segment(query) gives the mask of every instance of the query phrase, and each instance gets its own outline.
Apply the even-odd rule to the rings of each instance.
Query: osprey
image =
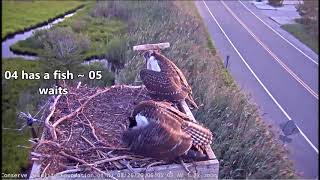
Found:
[[[139,103],[135,108],[129,119],[130,122],[128,130],[125,131],[123,135],[123,141],[128,145],[130,150],[135,153],[143,156],[166,160],[173,160],[181,156],[192,156],[196,158],[202,155],[202,159],[204,154],[195,154],[195,151],[190,150],[193,145],[203,147],[206,145],[211,144],[212,139],[212,135],[211,131],[192,121],[183,113],[171,106],[171,103],[167,102],[158,102],[151,100],[147,100]]]
[[[193,108],[198,108],[192,97],[192,90],[187,81],[185,77],[179,68],[170,60],[156,51],[154,50],[149,50],[144,53],[144,57],[146,61],[147,69],[140,70],[140,77],[146,87],[146,88],[153,98],[160,100],[167,100],[173,102],[178,102],[182,100],[186,100],[186,102],[190,103]]]

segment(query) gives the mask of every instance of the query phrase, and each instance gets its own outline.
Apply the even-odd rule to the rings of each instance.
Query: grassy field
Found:
[[[7,1],[2,1],[2,38],[6,37],[9,34],[16,33],[14,32],[20,31],[46,21],[50,19],[63,14],[68,11],[76,8],[83,4],[88,3],[84,1],[21,1],[15,0],[9,1],[5,0]]]
[[[298,23],[296,24],[290,24],[282,25],[281,28],[282,28],[290,33],[298,39],[303,43],[313,50],[315,53],[319,54],[319,46],[318,37],[315,37],[311,35],[310,34],[306,29],[307,28],[303,25]]]
[[[19,108],[20,110],[22,101],[28,101],[32,99],[29,93],[35,93],[33,87],[36,87],[39,83],[39,81],[15,80],[6,80],[2,79],[2,120],[2,127],[11,128],[17,128],[21,127],[22,121],[17,121],[17,114]],[[9,173],[17,173],[24,170],[28,169],[28,150],[21,148],[16,147],[19,145],[31,146],[28,142],[29,132],[27,129],[24,133],[19,133],[15,131],[9,130],[2,130],[2,172]],[[38,63],[33,61],[26,61],[22,59],[2,59],[2,72],[9,71],[18,71],[25,70],[26,72],[37,71],[39,67]],[[29,94],[29,96],[24,99],[20,98],[20,94],[25,91],[25,95]],[[31,112],[33,112],[35,107],[31,105],[30,101],[30,106],[26,108]]]
[[[284,146],[280,143],[272,132],[272,127],[262,120],[256,105],[252,104],[248,96],[239,89],[223,66],[222,61],[215,53],[213,42],[208,42],[208,35],[201,19],[197,13],[197,10],[192,2],[185,2],[179,1],[172,2],[167,1],[163,2],[140,2],[136,3],[128,2],[124,2],[130,9],[126,11],[131,16],[128,20],[132,25],[127,35],[127,42],[130,46],[138,44],[164,42],[169,41],[172,47],[162,52],[181,68],[187,79],[193,88],[194,96],[200,107],[197,111],[193,111],[196,119],[211,129],[215,137],[212,148],[220,163],[219,175],[219,179],[243,179],[247,178],[260,179],[265,179],[280,178],[289,179],[297,177],[292,162],[287,158],[288,153]],[[128,48],[126,53],[127,59],[125,67],[121,72],[119,76],[119,82],[129,84],[139,84],[139,78],[138,74],[144,63],[143,58],[138,55],[133,61],[131,57],[137,54]]]
[[[71,28],[74,33],[84,36],[86,36],[90,39],[91,48],[84,52],[84,58],[87,59],[91,57],[100,57],[98,58],[106,57],[115,64],[119,63],[117,58],[117,60],[107,55],[113,53],[109,51],[119,48],[118,46],[114,47],[112,46],[117,45],[117,42],[121,41],[121,36],[125,33],[127,28],[125,24],[121,20],[117,18],[108,18],[91,15],[95,8],[95,2],[90,2],[85,8],[78,12],[73,16],[58,24],[57,27],[67,27]],[[12,49],[19,52],[31,53],[35,54],[40,55],[44,52],[43,46],[41,44],[42,41],[38,39],[38,36],[33,36],[23,41],[20,41],[11,47]],[[42,33],[46,33],[45,31]]]

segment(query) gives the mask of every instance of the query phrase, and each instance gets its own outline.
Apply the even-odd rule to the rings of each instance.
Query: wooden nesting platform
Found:
[[[29,178],[65,179],[96,177],[118,179],[218,179],[218,174],[219,164],[210,147],[207,147],[206,152],[209,158],[205,161],[195,161],[188,159],[183,159],[184,163],[178,162],[167,162],[139,156],[132,154],[122,142],[121,138],[123,131],[129,126],[128,119],[135,105],[141,101],[150,99],[145,89],[140,86],[118,85],[103,89],[82,87],[78,88],[74,87],[69,87],[69,94],[64,96],[57,96],[51,103],[51,107],[48,111],[48,115],[45,121],[44,131],[40,141],[34,145],[31,155],[34,161],[34,164]]]

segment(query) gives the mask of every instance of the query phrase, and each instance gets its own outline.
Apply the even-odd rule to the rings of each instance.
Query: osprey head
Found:
[[[146,62],[147,68],[148,69],[159,72],[161,71],[160,67],[158,63],[159,63],[157,59],[158,58],[155,50],[148,50],[150,51],[146,51],[143,56],[144,56]]]
[[[146,61],[152,56],[156,57],[155,56],[156,54],[154,50],[149,50],[145,52],[144,53],[143,55]]]
[[[129,122],[129,128],[133,128],[133,127],[137,126],[137,123],[134,117],[130,116],[129,118],[128,116]]]
[[[129,128],[141,128],[147,126],[149,124],[148,119],[144,116],[142,114],[138,113],[138,114],[133,117],[134,116],[129,117]]]

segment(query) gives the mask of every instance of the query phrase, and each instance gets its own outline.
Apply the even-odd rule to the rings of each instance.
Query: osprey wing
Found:
[[[191,136],[185,133],[178,128],[168,126],[168,125],[151,121],[146,127],[138,129],[131,129],[125,132],[123,137],[124,141],[128,144],[131,151],[137,154],[144,156],[151,157],[159,159],[168,160],[172,160],[181,155],[185,153],[190,149],[192,145],[192,141]]]
[[[155,58],[159,61],[159,65],[161,69],[164,73],[173,74],[177,74],[179,77],[183,85],[185,85],[191,92],[191,88],[188,83],[183,73],[182,72],[171,60],[157,52]]]
[[[173,101],[177,101],[185,98],[188,94],[183,88],[178,76],[176,75],[168,75],[161,72],[158,72],[146,69],[144,69],[140,71],[140,77],[147,89],[151,94],[156,95],[156,98],[163,99],[167,99]]]
[[[175,116],[171,115],[171,112],[167,109],[171,109],[171,107],[173,111],[175,108],[171,106],[171,103],[167,102],[158,102],[151,100],[141,101],[136,107],[135,105],[134,110],[132,114],[132,117],[134,117],[139,113],[151,120],[156,121],[161,121],[161,123],[165,123],[170,125],[172,127],[181,127],[181,122],[183,117]],[[177,110],[176,111],[182,115],[185,115]],[[189,118],[185,116],[183,116],[186,118]]]
[[[191,104],[192,107],[197,108],[199,108],[198,107],[194,100],[192,96],[192,89],[190,85],[188,83],[184,75],[180,69],[170,60],[164,56],[159,53],[155,53],[155,58],[159,61],[159,65],[163,73],[165,73],[171,75],[177,75],[179,78],[181,85],[182,83],[183,91],[184,89],[187,93],[188,91],[188,96],[186,98],[187,102]]]

